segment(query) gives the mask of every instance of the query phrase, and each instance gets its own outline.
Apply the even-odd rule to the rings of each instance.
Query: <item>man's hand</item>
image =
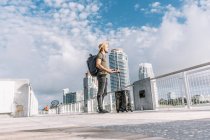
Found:
[[[120,71],[121,70],[117,69],[116,68],[115,73],[120,73]]]
[[[111,74],[114,73],[119,73],[121,72],[117,69],[118,70],[114,69],[110,69],[109,73]]]
[[[107,73],[108,72],[110,74],[114,73],[113,69],[108,69]]]

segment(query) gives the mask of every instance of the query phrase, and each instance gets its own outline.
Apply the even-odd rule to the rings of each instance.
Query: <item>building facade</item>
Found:
[[[111,69],[119,69],[120,71],[120,73],[118,74],[114,74],[110,75],[111,89],[111,91],[115,91],[119,90],[124,87],[130,84],[129,73],[128,62],[128,58],[125,52],[120,48],[116,49],[113,49],[109,55],[109,65]]]

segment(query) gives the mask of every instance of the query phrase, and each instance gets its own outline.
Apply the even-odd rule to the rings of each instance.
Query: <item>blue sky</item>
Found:
[[[171,5],[175,7],[179,8],[182,3],[181,1],[177,0],[163,0],[159,2],[155,0],[117,0],[113,1],[109,0],[102,0],[102,10],[100,10],[100,13],[102,17],[102,23],[105,24],[111,22],[114,28],[127,27],[138,27],[147,25],[150,26],[156,26],[154,27],[160,26],[161,21],[164,13],[164,7]],[[160,11],[152,14],[151,9],[155,7],[150,6],[157,2],[161,5],[155,8],[161,8],[160,9]]]
[[[14,78],[29,79],[42,106],[54,99],[62,99],[62,89],[68,88],[72,91],[83,90],[82,82],[87,70],[86,61],[89,53],[97,53],[98,49],[98,44],[104,40],[108,40],[111,48],[123,48],[124,52],[128,55],[130,76],[130,82],[138,81],[138,68],[140,63],[148,62],[152,64],[155,74],[157,75],[199,64],[209,62],[210,58],[210,42],[209,38],[210,34],[210,1],[208,0],[103,0],[99,1],[93,0],[24,0],[0,0],[0,78]]]

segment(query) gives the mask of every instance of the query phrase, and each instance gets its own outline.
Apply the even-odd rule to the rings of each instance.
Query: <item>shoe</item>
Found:
[[[99,113],[110,113],[108,111],[101,109],[103,110],[99,110]]]
[[[110,112],[106,110],[102,110],[106,113],[108,113]]]

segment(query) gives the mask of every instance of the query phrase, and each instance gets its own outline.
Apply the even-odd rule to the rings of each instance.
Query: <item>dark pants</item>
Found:
[[[98,83],[98,91],[97,95],[98,107],[99,111],[103,110],[103,100],[104,98],[107,94],[107,80],[106,75],[99,75],[98,77],[97,75]]]

